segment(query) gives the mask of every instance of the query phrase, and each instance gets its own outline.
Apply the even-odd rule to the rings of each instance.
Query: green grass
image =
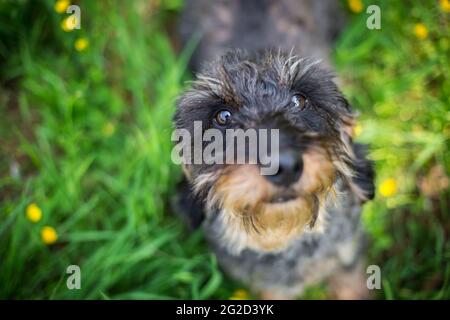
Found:
[[[383,288],[378,296],[382,298],[410,298],[414,299],[435,298],[450,298],[450,224],[450,206],[448,184],[450,168],[449,140],[450,134],[450,60],[450,13],[443,12],[437,2],[407,2],[403,4],[384,1],[375,1],[381,7],[382,19],[382,30],[368,30],[364,28],[367,16],[363,13],[353,17],[351,25],[341,37],[336,48],[335,58],[345,93],[349,96],[354,107],[361,111],[359,141],[369,143],[371,147],[371,158],[376,162],[377,184],[380,188],[386,179],[394,179],[397,186],[397,193],[386,197],[378,192],[377,199],[365,207],[363,219],[367,230],[371,238],[368,263],[380,265],[383,277]],[[426,39],[418,39],[414,32],[416,23],[423,23],[429,31]]]
[[[126,4],[114,1],[81,1],[83,29],[65,33],[59,26],[65,15],[54,12],[52,0],[42,1],[0,1],[0,191],[0,298],[64,299],[73,298],[103,299],[204,298],[228,298],[239,285],[228,280],[219,269],[200,232],[189,234],[170,210],[170,198],[181,172],[170,160],[171,119],[174,109],[174,102],[189,76],[185,70],[190,48],[178,56],[174,53],[167,30],[182,5],[179,1],[134,1]],[[379,186],[386,178],[395,178],[398,191],[389,197],[379,196],[365,208],[364,221],[370,240],[367,263],[381,265],[384,289],[377,293],[377,298],[450,298],[449,187],[430,191],[423,181],[437,181],[432,168],[441,167],[448,180],[450,121],[450,64],[449,13],[443,13],[436,4],[404,4],[379,1],[382,11],[382,30],[369,31],[365,27],[365,13],[352,14],[347,27],[338,42],[335,57],[343,88],[356,109],[360,110],[362,131],[358,139],[371,145],[371,157],[376,161]],[[82,274],[82,290],[67,290],[65,268],[72,264],[80,265]],[[34,224],[26,218],[26,206],[34,201],[42,210],[43,218]],[[58,234],[57,243],[44,245],[40,235],[41,227],[52,226]],[[423,22],[429,30],[428,39],[418,40],[413,34],[414,24]],[[87,49],[79,53],[73,46],[79,37],[90,40]],[[308,290],[308,298],[325,298],[324,287]],[[14,174],[14,167],[19,168],[20,174]]]

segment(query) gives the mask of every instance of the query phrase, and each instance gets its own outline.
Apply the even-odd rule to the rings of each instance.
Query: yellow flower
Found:
[[[361,0],[347,0],[348,6],[352,12],[357,13],[361,13],[363,10],[363,4]]]
[[[77,24],[77,20],[75,16],[69,16],[61,22],[61,28],[66,32],[70,32],[74,29]]]
[[[76,40],[74,44],[76,50],[80,52],[84,50],[88,47],[89,43],[88,39],[86,38],[80,38]]]
[[[395,179],[389,178],[382,182],[379,188],[379,191],[382,196],[387,197],[394,195],[397,191],[397,183]]]
[[[105,137],[109,137],[113,135],[115,131],[115,125],[111,122],[107,122],[102,128],[102,133]]]
[[[360,136],[360,133],[361,135],[363,129],[361,124],[356,124],[354,127],[354,136],[356,137]]]
[[[450,0],[440,0],[440,4],[441,8],[444,12],[450,13]]]
[[[41,229],[41,238],[44,243],[48,245],[52,244],[56,242],[58,238],[58,235],[56,231],[53,227],[47,226],[46,226]]]
[[[417,23],[414,28],[414,32],[416,37],[419,39],[423,40],[423,39],[427,38],[428,34],[428,30],[424,24],[422,23]]]
[[[28,205],[26,209],[26,218],[32,222],[36,223],[41,220],[42,216],[42,212],[40,208],[34,203],[32,203]]]
[[[236,289],[233,294],[229,299],[232,300],[244,300],[249,298],[249,294],[246,290],[242,289]]]
[[[66,10],[69,6],[70,5],[70,1],[68,0],[59,0],[55,2],[54,9],[57,13],[61,13],[59,14],[66,12]]]

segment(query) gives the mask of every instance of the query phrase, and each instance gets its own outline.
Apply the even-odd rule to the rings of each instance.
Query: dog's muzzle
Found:
[[[277,173],[273,175],[266,175],[265,177],[272,183],[278,186],[283,187],[288,187],[298,181],[302,173],[303,169],[303,161],[301,156],[302,155],[290,148],[284,150],[280,150],[279,157],[279,164]]]

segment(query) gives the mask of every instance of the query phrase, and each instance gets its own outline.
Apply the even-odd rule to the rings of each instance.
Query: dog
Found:
[[[199,34],[201,39],[191,61],[191,69],[198,72],[190,87],[179,97],[174,118],[174,127],[192,132],[195,121],[201,121],[205,127],[224,131],[228,129],[277,129],[279,133],[279,168],[275,174],[264,176],[258,170],[260,163],[223,164],[183,163],[184,180],[180,183],[176,208],[193,227],[201,226],[222,268],[232,277],[240,281],[262,298],[283,299],[298,297],[306,287],[328,279],[333,297],[347,299],[368,298],[363,271],[365,240],[360,218],[362,204],[374,197],[374,165],[367,157],[367,147],[353,141],[354,112],[334,81],[328,56],[333,41],[342,25],[342,18],[334,1],[307,1],[233,0],[213,2],[198,0],[188,1],[180,23],[182,37],[186,43],[195,34]],[[301,49],[291,50],[293,45]]]

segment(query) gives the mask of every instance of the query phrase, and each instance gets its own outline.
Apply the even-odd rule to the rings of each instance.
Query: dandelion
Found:
[[[27,219],[34,223],[36,223],[40,221],[42,217],[42,212],[40,208],[34,203],[32,203],[28,205],[26,209],[26,215]]]
[[[245,300],[249,298],[249,294],[246,290],[242,289],[236,289],[233,294],[229,299],[232,300]]]
[[[68,0],[59,0],[55,2],[54,9],[57,13],[61,13],[59,14],[66,12],[66,10],[69,6],[70,5],[70,1]]]
[[[61,28],[66,32],[70,32],[74,29],[77,24],[77,20],[75,16],[69,16],[61,22]]]
[[[361,124],[356,124],[354,127],[354,136],[356,137],[360,136],[360,133],[361,135],[363,129]]]
[[[350,10],[355,13],[361,13],[363,10],[363,4],[361,0],[348,0],[347,2]]]
[[[102,133],[105,137],[109,137],[113,135],[115,131],[115,127],[114,123],[110,122],[107,122],[102,128]]]
[[[88,39],[86,38],[80,38],[76,40],[74,44],[75,49],[80,52],[85,50],[88,47],[89,43]]]
[[[397,192],[397,184],[396,180],[392,178],[388,178],[382,182],[379,188],[379,191],[381,195],[385,197],[389,197],[393,195]]]
[[[440,6],[443,11],[447,13],[450,13],[450,0],[440,0]]]
[[[428,34],[428,30],[426,26],[422,23],[417,23],[414,28],[414,33],[417,38],[421,40],[427,38]]]
[[[56,242],[58,238],[58,235],[56,231],[53,227],[49,226],[46,226],[41,229],[41,238],[44,243],[48,245],[52,244]]]

